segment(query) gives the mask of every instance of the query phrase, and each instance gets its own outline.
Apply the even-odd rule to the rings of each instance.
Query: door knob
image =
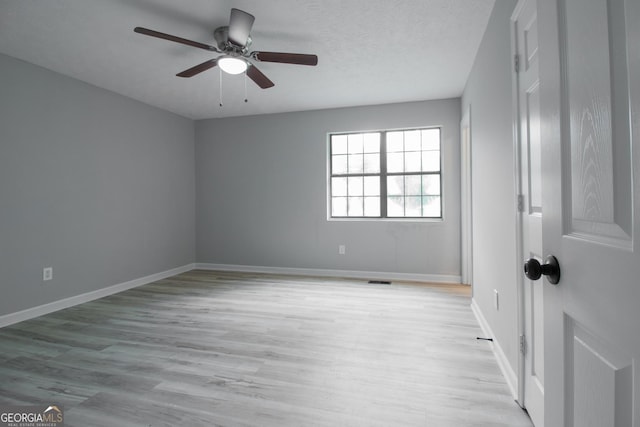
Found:
[[[535,258],[531,258],[524,263],[524,272],[527,278],[531,280],[538,280],[542,275],[546,275],[549,283],[556,285],[560,279],[560,266],[555,256],[551,255],[546,258],[545,263],[541,265]]]

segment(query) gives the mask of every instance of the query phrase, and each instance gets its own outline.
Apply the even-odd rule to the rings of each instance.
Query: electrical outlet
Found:
[[[495,288],[494,291],[494,306],[496,310],[499,310],[499,294],[497,290]]]
[[[339,255],[345,255],[346,253],[346,247],[344,244],[340,244],[338,250]]]
[[[43,281],[49,281],[53,279],[53,268],[51,267],[46,267],[44,268],[43,269]]]

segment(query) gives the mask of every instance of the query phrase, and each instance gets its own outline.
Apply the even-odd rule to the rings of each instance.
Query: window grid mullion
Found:
[[[420,149],[419,153],[420,163],[420,173],[421,171],[420,180],[420,213],[421,217],[424,216],[424,206],[423,199],[424,201],[423,182],[423,177],[422,172],[424,171],[423,160],[423,152],[422,133],[420,133],[420,145],[419,149]]]
[[[406,208],[407,202],[406,191],[407,193],[406,184],[406,156],[407,158],[406,150],[405,137],[405,133],[403,130],[402,135],[402,148],[403,180],[403,192],[402,196],[403,204],[403,217],[407,218],[406,217]]]
[[[381,132],[380,149],[380,218],[387,218],[387,173],[387,132]]]
[[[346,207],[347,211],[346,212],[346,216],[349,217],[350,208],[351,200],[349,188],[349,178],[347,175],[347,188]],[[347,139],[347,150],[346,154],[347,164],[347,174],[349,173],[350,169],[350,164],[351,154],[349,150],[349,144]]]

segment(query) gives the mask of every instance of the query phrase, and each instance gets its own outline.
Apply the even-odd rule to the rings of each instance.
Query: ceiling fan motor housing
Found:
[[[229,33],[229,26],[223,26],[217,28],[214,32],[214,36],[218,49],[224,52],[229,53],[236,53],[241,55],[245,55],[247,53],[252,41],[251,37],[249,36],[246,43],[244,47],[236,45],[230,41],[228,37]]]

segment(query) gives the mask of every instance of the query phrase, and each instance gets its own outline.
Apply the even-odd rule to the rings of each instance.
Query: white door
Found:
[[[516,154],[519,174],[518,218],[520,247],[519,254],[522,259],[534,258],[543,263],[542,225],[543,211],[542,207],[540,117],[540,94],[537,8],[535,0],[520,0],[512,16],[513,47],[516,72],[517,134]],[[538,281],[529,280],[522,273],[519,279],[519,289],[521,308],[522,334],[520,340],[521,361],[520,390],[519,403],[526,408],[535,426],[540,427],[544,425],[544,322],[543,284]]]
[[[550,427],[575,427],[640,426],[640,0],[538,0],[538,21],[540,52],[542,171],[543,253],[556,255],[562,274],[557,287],[544,281],[545,426]]]

